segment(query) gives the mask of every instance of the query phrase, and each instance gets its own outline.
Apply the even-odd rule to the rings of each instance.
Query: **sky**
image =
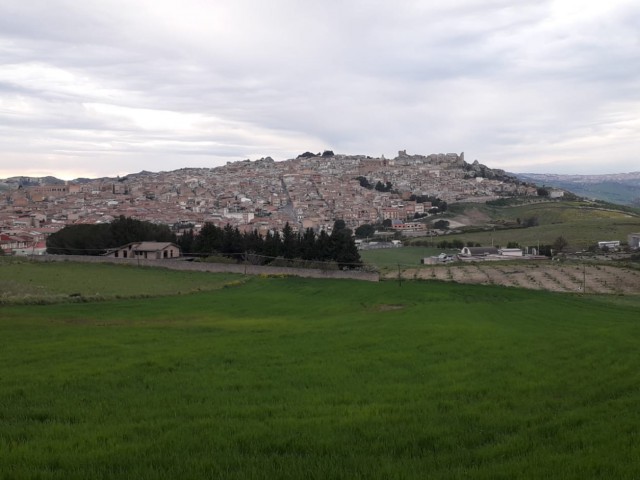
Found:
[[[636,0],[398,0],[179,0],[0,0],[0,177],[53,175],[63,179],[122,175],[143,171],[166,171],[186,167],[214,167],[233,161],[271,156],[276,161],[293,158],[306,151],[395,157],[400,149],[410,154],[465,152],[465,159],[512,172],[590,174],[640,171],[640,3]]]

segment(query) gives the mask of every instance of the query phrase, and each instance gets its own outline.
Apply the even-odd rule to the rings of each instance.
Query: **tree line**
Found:
[[[74,255],[101,255],[110,250],[132,242],[145,241],[176,242],[176,236],[167,225],[153,223],[145,221],[136,220],[128,217],[121,216],[111,222],[102,224],[83,224],[69,225],[54,233],[47,238],[47,252],[51,254]]]
[[[47,240],[47,251],[51,254],[78,255],[101,255],[112,249],[134,242],[147,241],[172,242],[180,246],[184,254],[202,257],[220,255],[257,264],[269,264],[276,258],[295,259],[319,262],[335,262],[341,268],[355,268],[361,265],[361,259],[350,229],[346,228],[344,221],[337,220],[330,235],[323,231],[317,234],[310,227],[301,233],[295,233],[288,222],[282,232],[269,232],[263,237],[255,230],[248,232],[240,232],[238,228],[228,224],[222,228],[206,222],[198,234],[191,229],[179,237],[167,226],[121,216],[110,223],[86,225],[70,225],[49,236]]]
[[[301,233],[296,233],[287,221],[282,233],[269,231],[264,237],[255,230],[248,232],[240,232],[238,228],[228,224],[222,228],[207,222],[197,234],[190,230],[178,238],[177,243],[185,254],[204,256],[215,254],[243,260],[258,264],[267,264],[278,258],[303,260],[313,262],[336,262],[340,268],[358,268],[362,262],[350,229],[346,228],[344,221],[336,220],[330,235],[323,231],[317,234],[310,227]]]

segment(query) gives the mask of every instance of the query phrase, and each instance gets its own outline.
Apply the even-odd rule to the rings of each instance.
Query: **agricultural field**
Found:
[[[494,285],[559,292],[597,294],[629,295],[640,296],[640,269],[610,261],[595,262],[591,260],[583,262],[579,261],[553,262],[549,260],[513,260],[497,262],[456,262],[440,265],[420,265],[421,258],[442,252],[457,253],[457,251],[442,250],[419,247],[402,247],[404,248],[374,250],[361,252],[364,261],[380,270],[381,278],[389,280],[430,280],[470,284]]]
[[[429,247],[406,246],[398,248],[361,250],[359,252],[362,259],[366,264],[372,265],[383,271],[390,269],[396,271],[399,263],[402,266],[415,266],[420,265],[422,258],[438,254],[442,252],[459,253],[459,250],[445,250]]]
[[[65,264],[35,264],[22,278],[17,266],[1,263],[1,270],[32,284],[36,292],[52,291],[58,303],[43,305],[0,305],[0,478],[84,479],[263,478],[497,479],[528,478],[540,479],[633,478],[640,477],[640,374],[638,304],[612,301],[607,298],[489,286],[453,284],[433,281],[380,282],[228,276],[144,269],[144,284],[136,295],[153,295],[151,285],[162,285],[154,298],[114,298],[124,292],[113,279],[127,286],[137,269],[119,266],[77,265],[74,282],[67,283]],[[104,277],[113,298],[71,303],[70,295],[99,274]],[[176,285],[192,282],[177,295],[168,291],[174,275]]]
[[[403,279],[420,279],[445,281],[468,284],[496,285],[559,292],[567,292],[593,294],[633,295],[640,296],[640,270],[606,265],[570,263],[555,263],[548,261],[525,261],[507,262],[472,262],[414,268],[402,268],[400,274]],[[398,279],[397,272],[388,271],[384,276],[388,279]]]
[[[142,268],[132,265],[99,264],[89,265],[74,262],[50,263],[31,262],[19,257],[0,257],[0,305],[4,303],[48,303],[73,300],[84,301],[182,294],[217,289],[239,277],[232,275],[213,275],[201,272],[181,272],[162,269]]]
[[[469,204],[452,206],[452,212],[448,214],[448,218],[455,226],[472,227],[483,227],[483,230],[427,239],[435,244],[440,240],[452,241],[458,239],[465,243],[472,242],[487,246],[492,245],[506,246],[510,242],[516,242],[523,246],[535,246],[539,244],[552,244],[557,237],[562,236],[568,241],[567,251],[579,251],[594,245],[603,240],[619,240],[625,242],[629,233],[640,232],[640,217],[637,213],[607,209],[579,202],[542,202],[530,204],[502,207]],[[515,226],[519,218],[522,223],[534,216],[539,225],[526,228],[516,228],[502,229],[503,224],[508,223]]]

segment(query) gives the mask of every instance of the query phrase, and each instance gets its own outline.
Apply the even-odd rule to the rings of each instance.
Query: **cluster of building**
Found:
[[[469,164],[464,161],[464,154],[408,155],[402,150],[395,159],[345,155],[307,155],[278,163],[269,157],[254,161],[231,162],[219,168],[186,168],[169,172],[142,172],[123,177],[33,185],[6,182],[0,192],[0,231],[13,239],[1,240],[4,251],[39,246],[48,234],[70,224],[109,222],[121,216],[171,225],[178,229],[197,228],[207,222],[222,226],[229,224],[243,231],[281,231],[287,222],[296,230],[312,229],[330,231],[335,220],[341,219],[351,228],[391,220],[401,230],[420,231],[425,229],[424,223],[410,221],[427,213],[432,205],[411,200],[412,195],[437,197],[447,202],[484,201],[508,195],[537,195],[535,186],[522,183],[500,171],[489,169],[477,163]],[[360,179],[364,177],[370,185],[391,185],[389,191],[363,187]]]

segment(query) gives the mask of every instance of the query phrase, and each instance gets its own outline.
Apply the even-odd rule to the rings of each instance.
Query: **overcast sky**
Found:
[[[0,0],[0,178],[16,175],[53,175],[63,178],[108,176],[191,167],[213,167],[232,161],[270,156],[277,161],[294,157],[303,152],[330,149],[338,153],[394,157],[401,148],[412,154],[464,152],[466,159],[514,172],[563,173],[614,173],[640,170],[640,4],[637,0],[397,0],[315,0]]]

